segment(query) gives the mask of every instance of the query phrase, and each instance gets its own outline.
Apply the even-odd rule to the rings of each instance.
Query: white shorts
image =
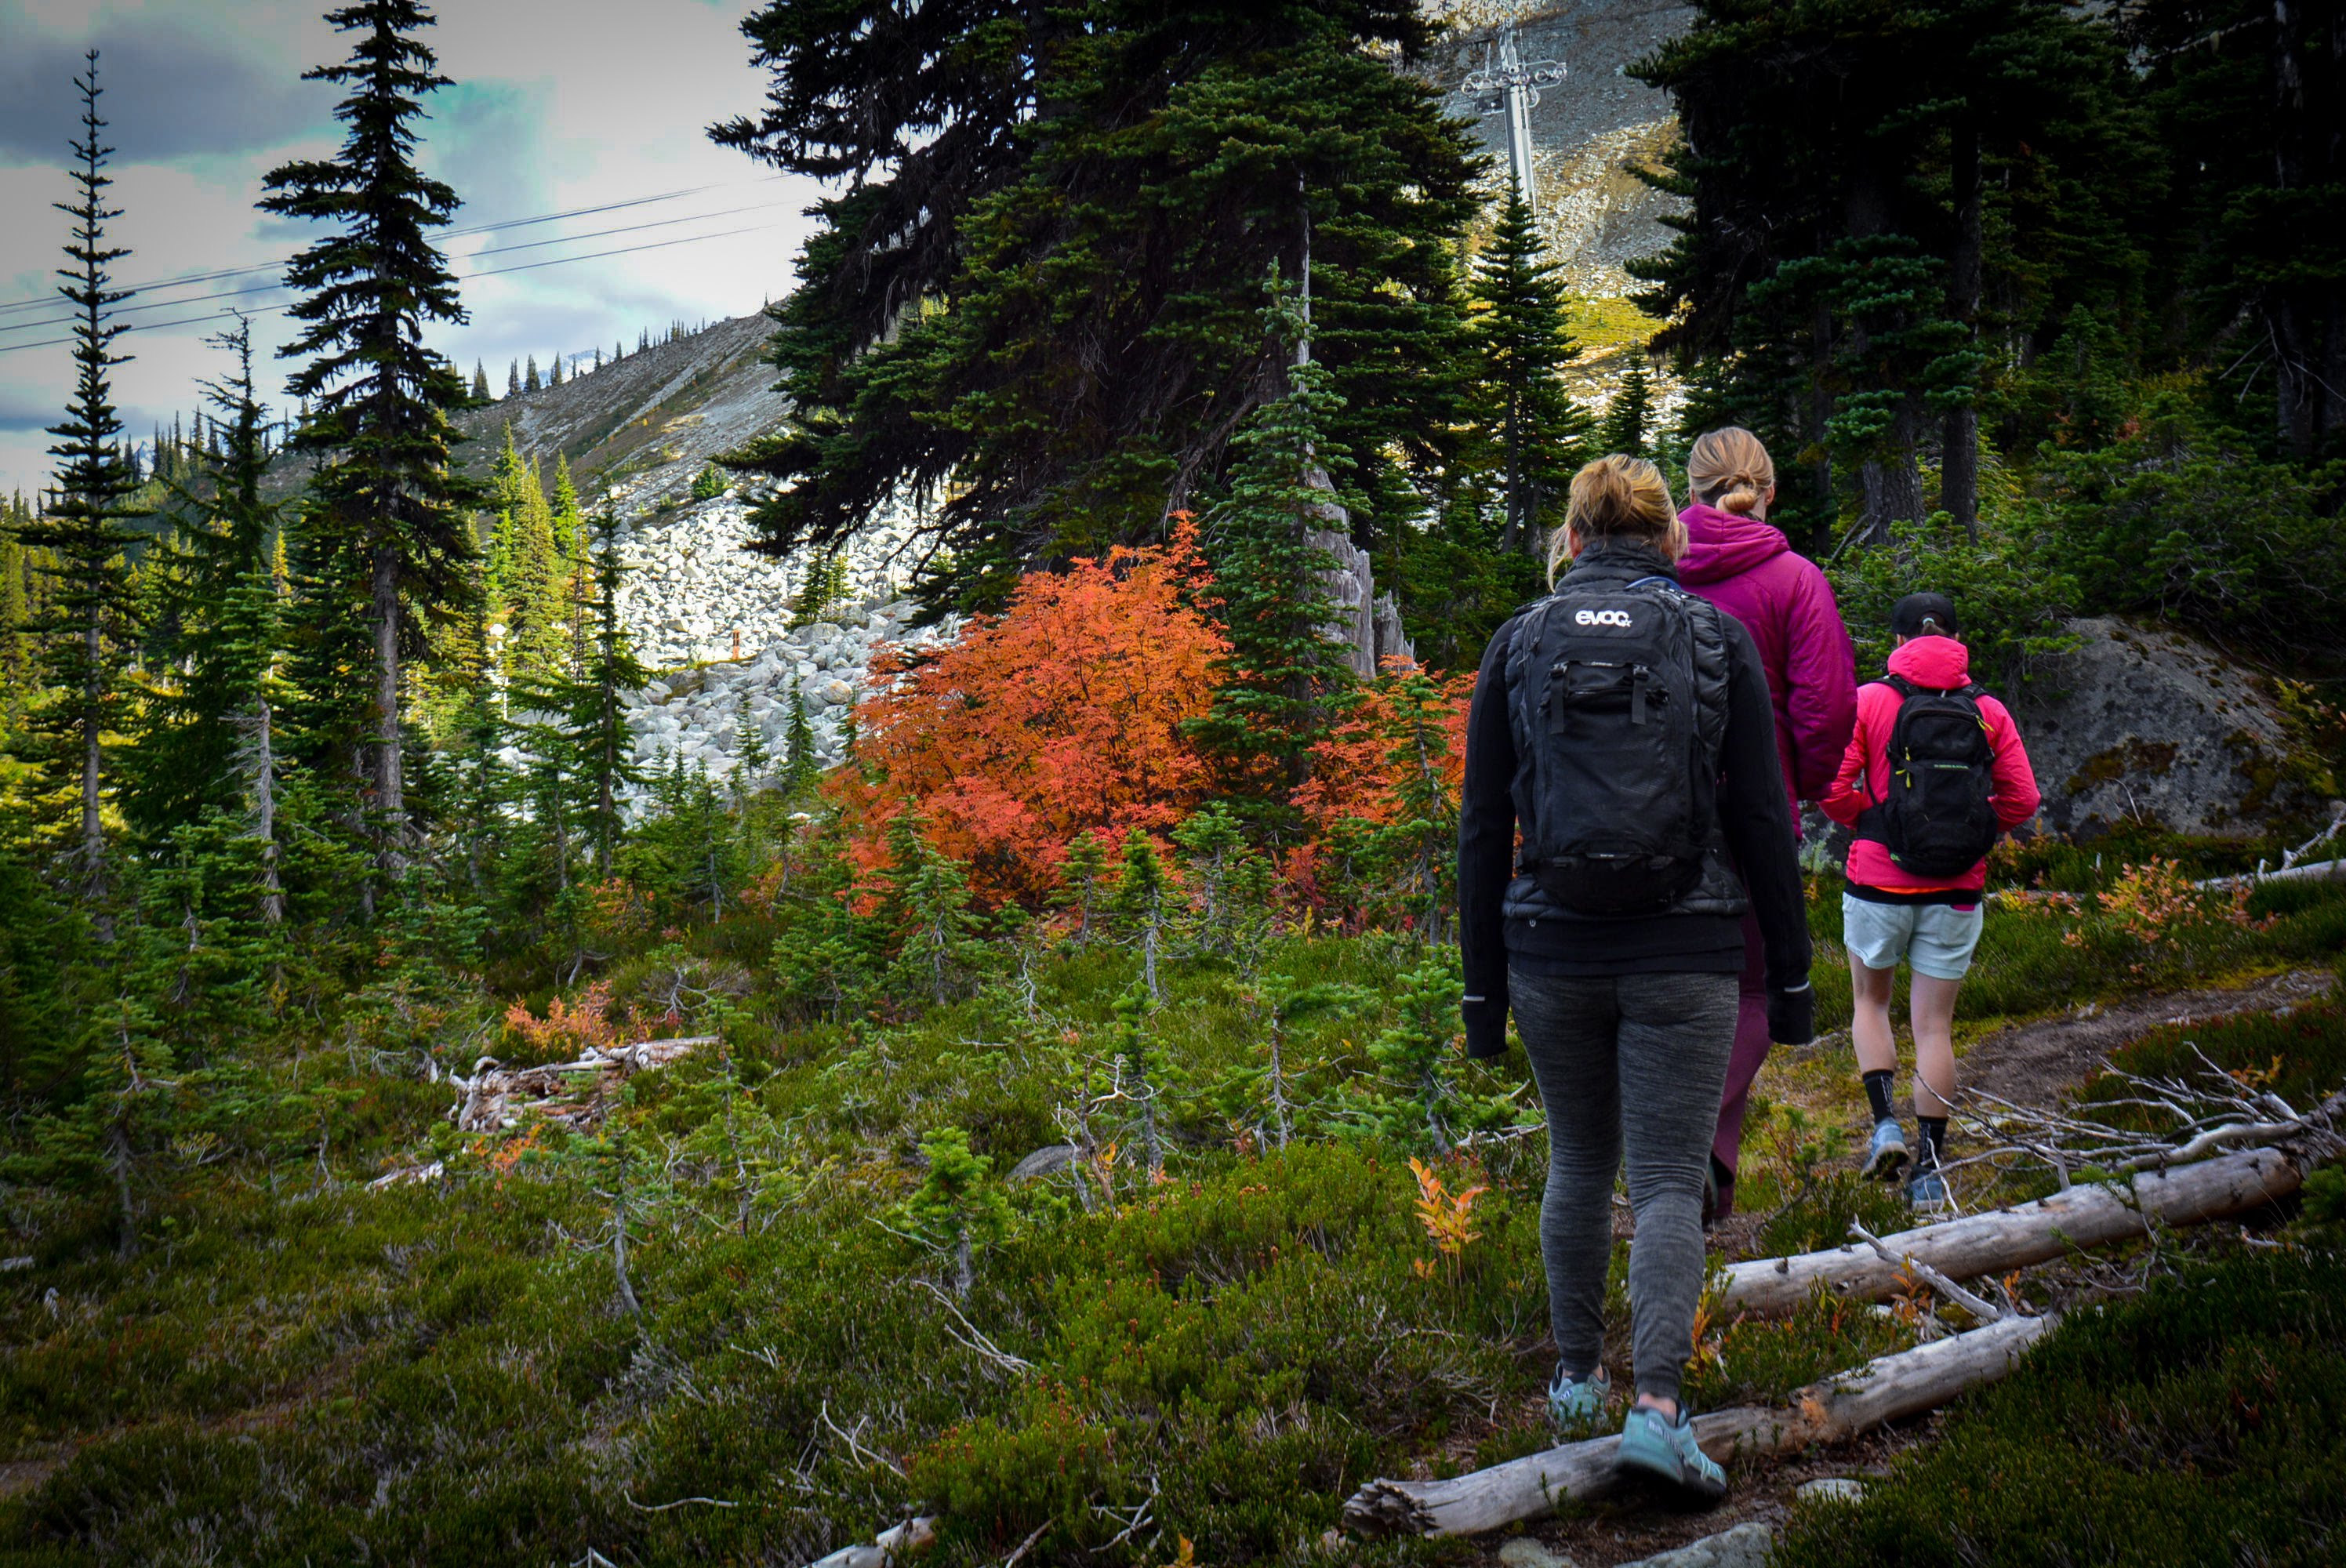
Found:
[[[1862,900],[1845,892],[1842,904],[1843,944],[1850,955],[1871,970],[1889,970],[1904,958],[1914,973],[1941,980],[1958,981],[1965,976],[1984,928],[1984,909],[1979,903],[1964,911],[1945,903],[1891,904]]]

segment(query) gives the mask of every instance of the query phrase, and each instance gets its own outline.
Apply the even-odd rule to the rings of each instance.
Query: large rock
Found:
[[[1747,1522],[1681,1547],[1624,1564],[1622,1568],[1765,1568],[1772,1546],[1773,1532],[1768,1523]]]
[[[2186,634],[2096,616],[2069,623],[2080,644],[2009,697],[2045,797],[2044,820],[2055,830],[2086,836],[2133,822],[2195,835],[2250,836],[2277,816],[2309,806],[2294,746],[2264,677]]]

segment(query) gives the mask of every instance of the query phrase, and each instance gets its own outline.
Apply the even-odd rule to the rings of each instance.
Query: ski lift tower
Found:
[[[1487,47],[1484,65],[1467,75],[1462,86],[1466,94],[1479,100],[1484,115],[1505,114],[1510,168],[1517,190],[1536,217],[1537,207],[1532,159],[1532,140],[1529,114],[1540,100],[1540,88],[1560,85],[1566,77],[1566,65],[1552,58],[1525,62],[1520,58],[1514,25],[1509,24]]]

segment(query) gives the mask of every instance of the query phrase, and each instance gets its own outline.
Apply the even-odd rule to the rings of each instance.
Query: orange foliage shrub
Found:
[[[1375,682],[1362,686],[1343,721],[1314,748],[1312,777],[1296,792],[1295,803],[1314,829],[1323,832],[1348,819],[1382,825],[1412,814],[1434,789],[1454,805],[1463,781],[1465,732],[1475,673],[1471,671],[1443,678],[1425,675],[1421,677],[1432,689],[1431,711],[1423,711],[1409,689],[1413,673],[1395,656]]]
[[[551,999],[545,1020],[536,1019],[519,1001],[510,1004],[505,1015],[505,1023],[534,1051],[539,1053],[564,1052],[575,1059],[585,1056],[590,1048],[610,1049],[619,1044],[619,1030],[610,1015],[611,984],[599,979],[589,985],[574,1009],[559,994]]]
[[[1161,832],[1184,818],[1206,794],[1207,766],[1181,728],[1211,703],[1214,663],[1228,651],[1221,634],[1185,600],[1185,592],[1207,582],[1191,528],[1185,523],[1164,547],[1115,549],[1105,561],[1077,560],[1066,573],[1025,575],[1001,617],[974,621],[960,644],[907,670],[860,710],[859,769],[843,769],[833,786],[865,870],[885,861],[887,822],[907,808],[921,813],[937,847],[971,866],[973,885],[982,897],[1033,900],[1051,886],[1068,841],[1088,830],[1119,838],[1133,826]]]

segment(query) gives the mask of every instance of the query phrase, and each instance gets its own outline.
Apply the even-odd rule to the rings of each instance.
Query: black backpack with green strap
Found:
[[[1885,680],[1902,698],[1887,745],[1887,772],[1882,801],[1868,811],[1860,834],[1882,842],[1895,866],[1913,875],[1929,878],[1960,877],[1984,858],[2002,832],[1993,806],[1994,748],[1978,700],[1984,691],[1974,682],[1952,689],[1920,687],[1902,677],[1892,674]]]

